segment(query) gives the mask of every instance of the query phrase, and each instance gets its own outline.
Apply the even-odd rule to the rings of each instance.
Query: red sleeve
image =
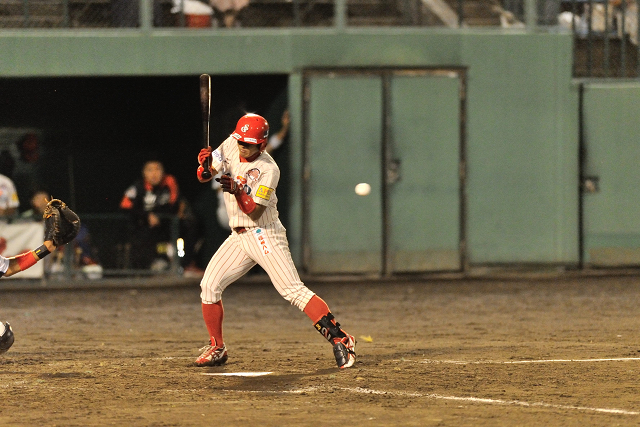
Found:
[[[170,192],[170,203],[174,205],[177,201],[179,196],[179,190],[177,182],[173,176],[171,175],[165,175],[164,179],[163,180],[163,184],[169,188]]]
[[[121,209],[131,209],[133,206],[133,202],[127,197],[125,195],[121,201],[120,206]]]

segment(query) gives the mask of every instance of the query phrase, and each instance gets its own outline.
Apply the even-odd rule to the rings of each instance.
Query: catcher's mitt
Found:
[[[67,207],[65,203],[58,199],[51,199],[45,208],[43,216],[45,223],[45,235],[44,240],[52,240],[55,246],[61,246],[73,240],[79,232],[80,226],[80,220],[77,214]]]

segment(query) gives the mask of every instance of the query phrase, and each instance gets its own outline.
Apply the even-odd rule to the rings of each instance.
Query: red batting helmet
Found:
[[[269,130],[269,123],[261,116],[256,114],[248,113],[238,120],[235,131],[230,135],[234,138],[239,141],[251,144],[261,145],[261,151],[263,151],[266,147]]]

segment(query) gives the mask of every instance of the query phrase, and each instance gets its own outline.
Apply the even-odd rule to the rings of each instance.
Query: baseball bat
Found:
[[[200,97],[202,113],[203,136],[204,142],[204,148],[209,147],[210,143],[210,124],[211,102],[211,80],[209,74],[202,74],[200,77]],[[211,178],[211,173],[209,169],[209,158],[202,165],[204,170],[202,173],[202,178],[207,179]]]

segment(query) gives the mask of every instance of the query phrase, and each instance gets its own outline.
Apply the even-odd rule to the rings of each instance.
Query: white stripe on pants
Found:
[[[215,303],[219,301],[225,288],[248,272],[257,263],[265,270],[277,291],[290,303],[303,310],[314,294],[301,281],[291,257],[285,230],[279,220],[267,226],[252,228],[241,234],[234,232],[229,236],[212,257],[206,268],[201,284],[201,299],[203,303]],[[261,230],[269,249],[269,253],[265,254],[256,237],[257,229]]]

